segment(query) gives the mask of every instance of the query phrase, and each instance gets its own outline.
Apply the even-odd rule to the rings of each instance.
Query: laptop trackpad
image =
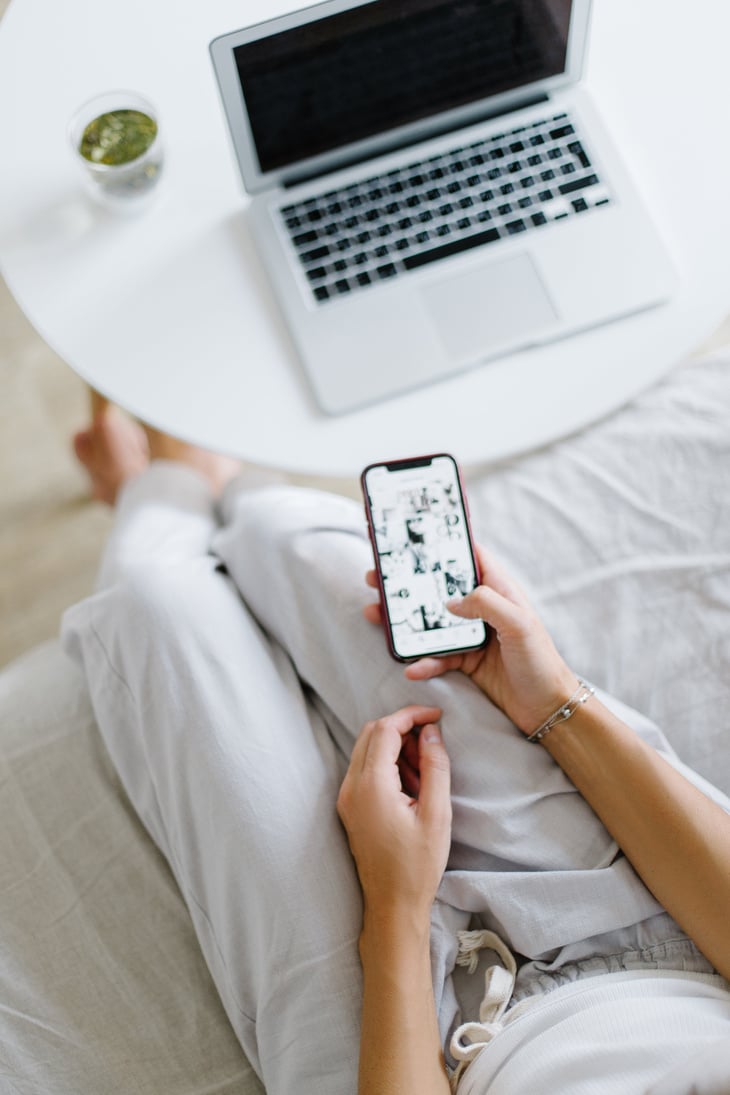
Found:
[[[450,357],[461,360],[480,356],[500,348],[506,349],[530,343],[537,332],[553,328],[558,316],[528,254],[520,254],[499,262],[460,274],[424,288],[420,293],[426,308]]]

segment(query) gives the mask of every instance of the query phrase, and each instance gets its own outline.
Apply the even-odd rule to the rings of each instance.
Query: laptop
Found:
[[[331,415],[344,413],[501,357],[659,304],[670,296],[676,279],[661,239],[580,80],[590,18],[590,0],[331,0],[216,38],[209,48],[245,190],[252,196],[250,215],[253,232],[319,407]]]

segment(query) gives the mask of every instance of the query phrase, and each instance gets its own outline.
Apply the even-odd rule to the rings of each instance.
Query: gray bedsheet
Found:
[[[0,673],[0,1092],[24,1095],[143,1095],[253,1095],[262,1091],[235,1041],[198,949],[188,916],[168,869],[130,810],[98,737],[82,681],[55,641],[38,648]],[[532,455],[469,477],[475,532],[507,561],[530,589],[575,670],[649,714],[664,727],[682,758],[730,793],[730,367],[726,356],[716,355],[687,365],[625,409],[579,435]]]

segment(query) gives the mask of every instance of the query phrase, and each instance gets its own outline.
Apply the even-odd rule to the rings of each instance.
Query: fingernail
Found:
[[[421,732],[424,742],[428,744],[441,742],[441,736],[438,727],[432,724],[429,724],[423,728]]]

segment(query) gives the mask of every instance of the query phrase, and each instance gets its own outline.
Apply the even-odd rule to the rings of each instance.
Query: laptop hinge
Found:
[[[390,147],[382,147],[377,150],[343,159],[325,169],[312,170],[293,175],[283,180],[281,184],[285,189],[316,179],[323,178],[333,173],[380,157],[384,155],[443,135],[450,132],[458,132],[460,128],[465,128],[498,117],[502,117],[520,110],[548,101],[548,95],[543,93],[520,101],[514,105],[477,114],[471,117],[459,127],[452,124],[437,127],[424,137],[422,133],[409,139],[401,139]]]

